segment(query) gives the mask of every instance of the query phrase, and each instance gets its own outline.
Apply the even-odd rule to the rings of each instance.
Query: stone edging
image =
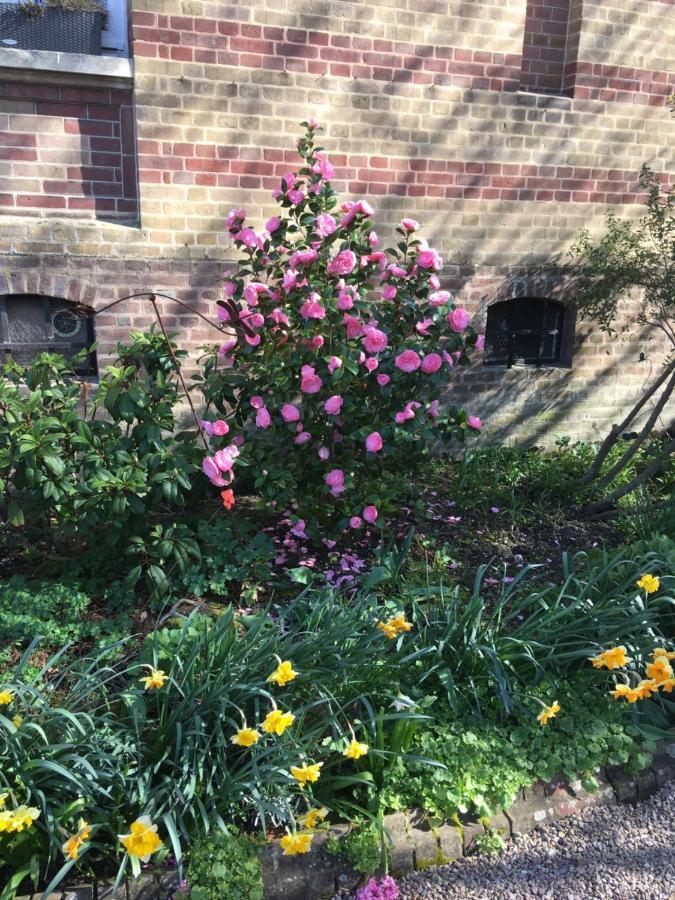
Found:
[[[636,778],[627,775],[622,767],[607,767],[597,777],[600,786],[595,793],[588,793],[578,781],[568,784],[563,777],[549,782],[537,782],[523,790],[508,809],[491,818],[490,827],[498,830],[507,838],[527,833],[541,825],[556,821],[590,807],[645,800],[668,781],[675,780],[675,743],[660,744],[651,765]],[[354,889],[363,878],[344,860],[326,852],[325,846],[330,837],[344,837],[350,826],[337,825],[316,834],[309,855],[284,857],[278,840],[267,844],[260,851],[266,900],[329,900],[337,889]],[[391,871],[396,877],[431,866],[446,864],[473,851],[475,838],[486,830],[479,821],[465,821],[460,826],[447,823],[432,829],[421,809],[385,816],[385,826],[391,841]],[[176,886],[175,874],[167,873],[158,878],[148,875],[131,882],[114,896],[111,885],[98,885],[98,900],[167,900]],[[53,894],[43,900],[93,900],[94,894],[91,885]],[[39,900],[37,894],[17,900]]]

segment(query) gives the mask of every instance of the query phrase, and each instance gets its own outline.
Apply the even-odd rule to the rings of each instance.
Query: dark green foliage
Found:
[[[328,852],[337,855],[342,855],[356,871],[366,875],[370,875],[386,867],[383,865],[386,848],[383,844],[384,836],[382,828],[374,821],[357,826],[349,831],[342,839],[330,838],[327,843],[326,848]]]
[[[252,842],[247,838],[232,832],[215,831],[205,837],[197,839],[191,844],[188,873],[191,900],[263,900],[262,870]]]

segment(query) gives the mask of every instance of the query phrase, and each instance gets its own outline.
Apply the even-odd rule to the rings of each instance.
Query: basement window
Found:
[[[10,358],[22,364],[29,364],[40,352],[58,353],[69,358],[83,350],[89,350],[94,342],[94,328],[93,317],[76,304],[64,300],[36,295],[0,296],[0,362],[7,362]],[[93,376],[97,374],[96,353],[88,352],[83,360],[74,365],[73,372],[81,376]]]
[[[534,366],[555,366],[570,367],[572,358],[574,327],[574,313],[561,303],[547,298],[529,297],[517,297],[496,303],[488,308],[485,338],[485,365],[503,365],[510,368],[515,365]]]

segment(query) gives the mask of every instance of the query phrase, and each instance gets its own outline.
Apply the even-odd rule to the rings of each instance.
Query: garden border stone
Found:
[[[537,782],[522,791],[510,807],[492,818],[489,824],[507,838],[514,838],[547,823],[559,820],[590,807],[645,800],[668,781],[675,780],[675,742],[661,742],[649,768],[632,778],[620,767],[608,767],[597,775],[598,791],[590,793],[577,781],[568,783],[560,776],[549,782]],[[354,889],[362,878],[343,858],[328,853],[325,846],[330,837],[340,838],[348,832],[349,826],[337,825],[316,834],[310,853],[299,857],[284,857],[278,840],[265,845],[260,852],[266,900],[330,900],[338,889]],[[418,809],[385,816],[385,827],[391,842],[391,871],[395,877],[436,865],[446,864],[472,851],[476,836],[486,831],[482,822],[445,823],[434,828],[422,811]],[[38,894],[22,897],[17,900],[159,900],[169,900],[178,883],[174,872],[160,875],[146,875],[129,883],[113,895],[112,884],[98,884],[98,893],[89,885],[51,894],[44,898]]]

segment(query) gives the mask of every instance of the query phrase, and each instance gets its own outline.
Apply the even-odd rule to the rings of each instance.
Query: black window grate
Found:
[[[80,312],[75,305],[67,301],[36,295],[0,296],[0,362],[4,362],[11,358],[22,364],[27,364],[41,352],[60,353],[68,359],[94,343],[94,330],[93,317]],[[74,366],[74,372],[81,376],[93,376],[97,374],[96,353],[89,353],[82,362]]]
[[[508,367],[518,364],[538,367],[544,365],[568,365],[571,360],[571,349],[566,308],[561,303],[544,298],[518,297],[496,303],[488,308],[485,341],[485,363],[489,365],[504,365]]]

